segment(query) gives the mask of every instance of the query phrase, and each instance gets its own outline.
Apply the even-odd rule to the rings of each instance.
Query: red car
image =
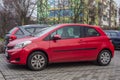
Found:
[[[82,24],[74,24],[70,23],[72,24],[62,24],[56,25],[52,27],[46,29],[39,33],[33,37],[18,39],[11,42],[7,45],[6,55],[7,59],[10,63],[17,64],[27,65],[30,69],[35,70],[41,70],[46,67],[47,64],[50,63],[67,62],[86,61],[97,61],[98,64],[104,66],[109,64],[111,60],[111,59],[114,55],[114,48],[111,42],[111,41],[102,30],[99,26],[95,26]]]

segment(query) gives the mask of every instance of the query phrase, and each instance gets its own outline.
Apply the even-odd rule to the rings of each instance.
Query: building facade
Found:
[[[99,17],[101,17],[100,21],[100,25],[103,27],[109,27],[107,28],[112,27],[116,27],[117,25],[117,4],[112,0],[102,0],[101,3],[102,3],[101,6],[102,4],[101,10],[101,14],[100,12],[101,16]]]
[[[38,6],[37,11],[38,23],[43,24],[43,23],[47,24],[51,24],[66,23],[79,23],[95,25],[100,25],[102,27],[115,27],[116,25],[116,19],[117,15],[115,14],[117,14],[116,3],[112,0],[38,0]]]

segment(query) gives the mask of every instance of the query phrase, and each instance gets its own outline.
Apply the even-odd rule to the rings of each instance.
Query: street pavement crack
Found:
[[[4,78],[4,80],[8,80],[5,78],[5,76],[2,72],[1,70],[0,73],[1,77],[0,78]]]

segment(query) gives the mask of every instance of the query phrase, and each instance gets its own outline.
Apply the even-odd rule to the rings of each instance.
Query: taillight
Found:
[[[15,35],[11,35],[9,39],[11,41],[16,39],[17,37]]]

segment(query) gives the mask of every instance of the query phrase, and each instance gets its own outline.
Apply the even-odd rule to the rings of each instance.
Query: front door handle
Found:
[[[77,43],[81,43],[85,41],[81,40]]]

